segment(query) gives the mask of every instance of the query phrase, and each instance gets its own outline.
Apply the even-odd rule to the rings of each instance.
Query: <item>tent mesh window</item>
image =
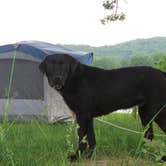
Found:
[[[44,84],[43,76],[40,72],[38,68],[39,64],[39,62],[35,62],[21,59],[16,59],[14,66],[14,70],[12,80],[11,88],[10,93],[10,97],[16,99],[27,99],[44,100],[44,92],[43,88]],[[0,98],[6,98],[8,93],[11,74],[12,63],[12,59],[0,59]]]

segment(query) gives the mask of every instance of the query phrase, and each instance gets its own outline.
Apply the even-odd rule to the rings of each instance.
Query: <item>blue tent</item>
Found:
[[[14,44],[11,44],[0,46],[0,119],[1,121],[6,108],[8,101],[6,93],[10,88],[10,97],[12,100],[10,110],[7,110],[8,114],[8,120],[27,121],[35,119],[49,121],[47,122],[53,123],[60,120],[63,120],[70,117],[70,112],[68,108],[65,104],[58,92],[57,92],[49,86],[47,79],[39,70],[39,65],[44,58],[48,55],[57,54],[62,54],[66,53],[72,56],[84,64],[89,65],[92,63],[93,58],[93,54],[84,52],[76,51],[70,49],[60,45],[55,45],[43,42],[35,41],[25,41]],[[10,70],[14,67],[13,72]],[[11,72],[12,73],[12,80],[11,77]],[[11,88],[8,86],[11,85]]]
[[[47,55],[56,54],[61,54],[65,53],[70,55],[72,56],[81,62],[81,63],[89,65],[92,63],[93,57],[93,53],[91,52],[89,53],[80,51],[76,51],[65,47],[61,45],[56,44],[56,45],[44,42],[38,41],[22,41],[22,42],[0,46],[0,53],[11,52],[15,50],[19,52],[22,52],[30,55],[36,58],[43,60]]]

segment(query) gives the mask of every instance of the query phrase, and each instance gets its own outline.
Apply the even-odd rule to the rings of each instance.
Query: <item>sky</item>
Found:
[[[103,0],[0,0],[0,45],[28,40],[35,40],[48,42],[56,44],[81,44],[95,46],[112,45],[131,40],[143,38],[149,38],[158,36],[162,36],[166,37],[166,0],[119,0],[121,10],[126,13],[126,19],[121,22],[113,22],[103,26],[100,21],[108,12],[102,7]]]

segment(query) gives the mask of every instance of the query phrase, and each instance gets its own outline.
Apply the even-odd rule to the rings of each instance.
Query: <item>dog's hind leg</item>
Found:
[[[152,117],[148,115],[148,111],[146,105],[142,105],[144,106],[139,106],[138,109],[138,111],[142,124],[144,127],[147,126],[150,121]],[[149,127],[146,132],[144,136],[146,138],[152,140],[154,136],[153,132],[153,128],[152,121],[149,125]]]
[[[155,120],[157,124],[159,125],[160,128],[165,132],[166,135],[166,121],[165,120],[166,119],[166,110],[163,110],[164,111],[159,114],[156,118]],[[166,156],[163,156],[161,159],[161,160],[166,161]],[[165,111],[165,112],[164,112]]]
[[[156,118],[155,121],[159,126],[166,133],[166,110],[163,110],[164,111],[159,114]],[[165,111],[165,112],[164,112]]]

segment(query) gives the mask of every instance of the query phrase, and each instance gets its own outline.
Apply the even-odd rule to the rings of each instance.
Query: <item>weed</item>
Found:
[[[166,156],[166,144],[161,140],[155,140],[151,141],[151,140],[144,139],[144,143],[141,151],[144,155],[149,157],[156,161],[161,161],[162,157],[165,156]]]

